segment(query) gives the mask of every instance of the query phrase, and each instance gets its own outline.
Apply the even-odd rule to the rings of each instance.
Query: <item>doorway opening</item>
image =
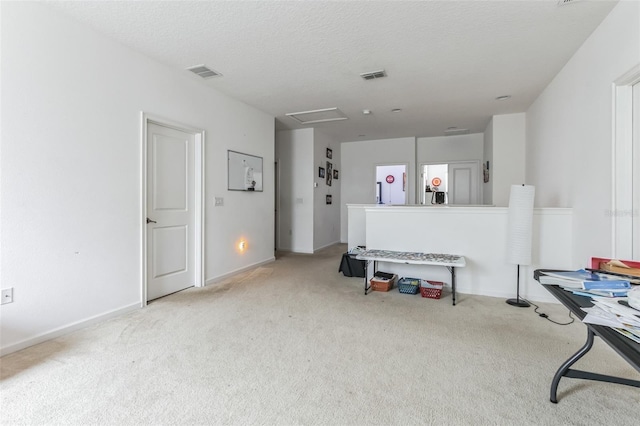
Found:
[[[640,141],[640,116],[636,113],[640,108],[640,64],[639,63],[613,83],[614,115],[613,140],[613,180],[612,203],[610,213],[612,230],[612,255],[618,259],[636,259],[640,254],[640,199],[638,195],[640,187],[640,152],[638,148]]]
[[[631,258],[634,259],[640,258],[640,167],[640,114],[636,113],[640,110],[640,82],[633,84],[633,104],[632,109],[637,112],[634,114],[632,150],[632,188],[631,192],[632,196],[632,249]]]
[[[403,205],[407,203],[407,193],[408,189],[407,174],[407,164],[396,164],[394,165],[380,165],[376,166],[376,198],[375,202],[378,204],[399,205]]]
[[[479,161],[459,161],[461,162],[426,164],[422,164],[420,178],[421,190],[420,203],[426,205],[446,204],[459,205],[472,205],[479,204],[480,194],[480,182]]]
[[[421,194],[421,204],[429,205],[432,204],[448,204],[448,200],[447,196],[449,179],[448,178],[448,164],[426,164],[422,166],[421,179],[421,185],[422,189]]]

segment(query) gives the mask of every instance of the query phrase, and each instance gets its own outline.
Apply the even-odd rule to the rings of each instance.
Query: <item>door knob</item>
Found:
[[[147,224],[152,223],[157,223],[156,221],[152,220],[149,218],[147,218],[146,221]]]

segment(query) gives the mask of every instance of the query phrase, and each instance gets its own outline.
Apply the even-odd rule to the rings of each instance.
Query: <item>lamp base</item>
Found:
[[[524,300],[522,299],[507,299],[506,302],[508,304],[519,307],[530,307],[530,304]]]

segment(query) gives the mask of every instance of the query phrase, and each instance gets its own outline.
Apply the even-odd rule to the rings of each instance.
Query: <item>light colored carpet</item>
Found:
[[[396,290],[363,296],[361,278],[346,278],[337,272],[344,245],[336,245],[313,255],[283,254],[276,262],[236,276],[215,286],[186,290],[151,303],[148,307],[1,358],[1,424],[26,424],[132,424],[395,425],[428,424],[637,425],[640,402],[640,389],[625,386],[563,378],[559,386],[559,405],[549,403],[549,383],[560,364],[584,344],[587,329],[579,322],[568,326],[557,326],[537,316],[532,309],[513,308],[500,299],[460,294],[458,306],[452,307],[449,292],[440,301],[402,294]],[[574,367],[636,379],[640,375],[603,343],[597,340],[593,350]],[[542,304],[542,310],[558,321],[568,320],[567,311],[559,305]]]

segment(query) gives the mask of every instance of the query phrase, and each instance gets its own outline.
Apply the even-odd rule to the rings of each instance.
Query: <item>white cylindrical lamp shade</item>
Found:
[[[512,185],[510,193],[508,215],[507,252],[507,261],[512,264],[527,265],[531,264],[532,250],[533,216],[533,210],[535,191],[535,187],[531,185]]]

